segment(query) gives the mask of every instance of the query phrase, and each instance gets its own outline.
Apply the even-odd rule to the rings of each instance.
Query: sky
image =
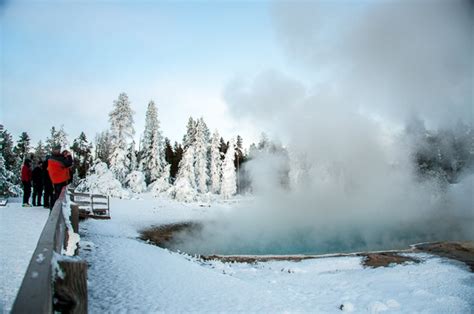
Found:
[[[244,138],[244,147],[257,140],[262,130],[285,141],[295,123],[294,115],[306,115],[310,125],[330,111],[337,115],[355,111],[371,117],[387,127],[400,130],[412,116],[416,116],[432,128],[451,126],[459,120],[473,124],[474,49],[473,5],[468,0],[444,1],[304,1],[286,2],[262,1],[17,1],[0,0],[1,67],[0,84],[0,122],[17,138],[21,131],[29,132],[33,144],[47,137],[51,127],[63,125],[71,140],[83,130],[90,139],[109,127],[108,114],[119,94],[126,91],[134,109],[136,141],[143,132],[146,107],[151,98],[157,104],[163,133],[173,141],[182,139],[189,116],[204,118],[211,130],[217,129],[227,139],[238,134]]]
[[[128,93],[134,112],[136,139],[143,131],[146,107],[151,98],[157,103],[163,134],[173,140],[181,140],[189,116],[203,117],[212,131],[217,128],[225,138],[239,134],[247,141],[256,140],[261,130],[257,124],[241,122],[230,113],[223,96],[224,87],[236,77],[247,76],[272,67],[283,68],[287,66],[282,50],[278,48],[269,2],[194,1],[190,2],[135,1],[0,1],[1,53],[1,89],[0,120],[16,139],[22,130],[29,132],[33,144],[48,137],[50,127],[63,125],[71,140],[84,131],[91,140],[99,132],[108,128],[108,114],[112,109],[113,102],[122,91]]]

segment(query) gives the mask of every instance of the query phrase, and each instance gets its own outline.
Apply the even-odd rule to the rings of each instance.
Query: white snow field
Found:
[[[212,204],[208,207],[202,207],[198,204],[183,204],[170,200],[156,199],[144,194],[143,199],[125,200],[111,199],[111,220],[88,220],[80,224],[81,244],[81,256],[88,261],[89,309],[90,313],[117,312],[132,312],[139,313],[162,312],[174,313],[189,312],[263,312],[267,313],[284,312],[338,312],[347,311],[375,313],[379,312],[470,313],[474,307],[474,274],[468,271],[467,267],[457,262],[425,254],[409,254],[423,261],[417,264],[413,263],[382,268],[363,268],[360,257],[329,257],[298,262],[280,261],[253,264],[241,263],[204,262],[188,255],[172,252],[146,243],[137,239],[139,230],[153,225],[202,219],[214,211],[233,210],[230,204]]]
[[[42,207],[22,207],[21,199],[13,199],[9,200],[8,204],[4,207],[0,207],[0,313],[6,313],[10,311],[33,253],[36,247],[40,235],[49,215],[50,210]]]

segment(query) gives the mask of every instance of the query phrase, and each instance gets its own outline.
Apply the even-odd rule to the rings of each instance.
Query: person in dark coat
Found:
[[[37,165],[33,170],[32,174],[33,188],[33,198],[32,200],[33,206],[42,206],[41,201],[41,200],[43,193],[42,163],[42,161],[39,161]]]
[[[29,159],[25,159],[24,163],[21,170],[21,178],[23,186],[23,207],[32,207],[29,203],[29,199],[31,194],[31,183],[32,177],[31,164],[31,160]]]
[[[50,178],[48,170],[48,160],[49,156],[44,162],[43,160],[42,173],[43,185],[44,191],[43,202],[43,206],[46,208],[52,209],[53,201],[53,185]]]
[[[67,185],[70,179],[70,168],[73,163],[72,157],[69,151],[65,150],[61,153],[60,150],[60,146],[55,146],[51,156],[48,160],[48,170],[50,178],[53,184],[54,188],[53,207],[55,202],[59,197],[63,188]]]

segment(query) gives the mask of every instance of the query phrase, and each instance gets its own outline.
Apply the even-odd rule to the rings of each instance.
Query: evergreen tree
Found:
[[[209,173],[208,168],[209,160],[208,156],[209,144],[209,131],[202,117],[197,122],[196,128],[195,139],[194,148],[195,146],[195,168],[196,180],[197,188],[200,193],[207,193],[208,189],[207,186],[209,179]]]
[[[196,135],[197,121],[194,121],[192,117],[190,117],[188,121],[186,134],[185,135],[183,138],[183,148],[186,149],[190,146],[194,144],[196,139]]]
[[[146,117],[145,128],[141,143],[140,162],[140,167],[145,175],[145,179],[148,184],[158,179],[163,170],[164,165],[163,146],[163,142],[158,118],[156,104],[152,101],[150,101],[147,108]]]
[[[225,157],[222,167],[222,174],[221,195],[226,199],[228,199],[236,193],[236,173],[234,164],[235,154],[235,140],[231,138]]]
[[[165,160],[168,164],[172,164],[174,156],[174,152],[169,139],[167,138],[165,138],[164,143],[164,152]]]
[[[190,201],[194,199],[196,192],[196,180],[194,167],[194,163],[195,155],[194,146],[190,145],[187,149],[185,149],[183,157],[179,164],[179,168],[175,183],[175,198],[179,200]]]
[[[262,132],[260,138],[260,140],[257,146],[258,150],[264,150],[269,148],[270,142],[267,135],[266,134]]]
[[[74,177],[78,179],[86,178],[85,177],[88,171],[92,164],[92,144],[89,143],[85,134],[81,132],[78,138],[74,139],[73,144],[71,147],[74,157],[74,161],[75,173]]]
[[[216,129],[212,136],[211,145],[210,171],[210,189],[212,193],[219,194],[220,190],[222,171],[222,164],[220,148],[220,138],[219,134]]]
[[[18,180],[12,171],[6,169],[5,163],[3,155],[0,154],[0,196],[18,196],[22,193],[20,188],[16,183]]]
[[[138,169],[137,152],[135,148],[136,145],[134,140],[132,140],[132,142],[130,145],[127,156],[130,162],[129,163],[129,172],[135,171]]]
[[[44,161],[46,157],[47,153],[42,141],[40,140],[37,145],[35,149],[35,153],[34,153],[36,161]]]
[[[98,159],[105,163],[109,166],[109,163],[111,151],[111,137],[109,131],[104,131],[96,135],[95,142],[95,159]]]
[[[114,107],[109,115],[111,142],[111,149],[109,163],[110,161],[110,169],[119,181],[123,184],[127,176],[129,168],[129,160],[127,156],[129,144],[134,134],[133,122],[133,112],[130,106],[130,102],[126,93],[121,93],[116,101],[114,101]]]
[[[63,150],[66,149],[70,146],[69,143],[67,136],[68,136],[64,129],[64,127],[62,124],[59,130],[56,135],[58,144],[60,145]]]
[[[30,146],[30,138],[27,132],[22,132],[18,141],[16,145],[13,150],[14,154],[16,157],[17,162],[16,163],[17,168],[21,167],[21,163],[22,164],[24,159],[31,156],[29,156],[29,155],[31,147]]]
[[[220,143],[220,147],[219,147],[221,155],[221,160],[223,161],[225,156],[227,152],[228,147],[228,143],[224,141],[224,140],[221,136]]]
[[[11,134],[6,130],[4,130],[0,132],[0,139],[1,143],[0,148],[0,154],[3,155],[5,168],[10,171],[14,170],[15,169],[16,161],[16,157],[13,151],[13,140]]]
[[[63,150],[68,148],[69,146],[69,142],[67,138],[67,135],[65,131],[63,126],[62,125],[58,131],[54,126],[53,126],[50,131],[50,136],[47,138],[45,148],[47,155],[51,153],[53,147],[59,145]]]
[[[179,165],[182,159],[184,151],[183,150],[182,146],[175,141],[173,149],[174,153],[173,155],[173,159],[171,163],[170,172],[170,178],[175,179],[177,175],[179,167]]]

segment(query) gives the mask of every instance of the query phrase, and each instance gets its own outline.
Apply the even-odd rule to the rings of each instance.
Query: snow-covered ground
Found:
[[[42,207],[29,207],[23,208],[21,205],[21,199],[10,199],[8,204],[4,207],[0,207],[0,312],[5,313],[9,312],[12,306],[33,253],[36,247],[39,237],[48,217],[50,210]]]
[[[80,224],[81,244],[81,256],[89,262],[88,280],[89,286],[89,309],[91,313],[114,312],[214,312],[218,311],[271,312],[339,312],[342,304],[342,310],[361,312],[417,312],[440,313],[452,312],[469,313],[474,306],[474,274],[459,263],[426,254],[410,254],[423,262],[374,269],[361,267],[361,257],[335,257],[307,260],[299,262],[279,261],[252,264],[240,263],[204,262],[184,254],[175,253],[146,243],[137,239],[139,230],[153,225],[202,219],[213,212],[232,210],[231,204],[213,204],[209,207],[202,207],[198,204],[183,204],[163,199],[154,199],[146,194],[143,199],[127,200],[111,199],[111,220],[88,220]]]

